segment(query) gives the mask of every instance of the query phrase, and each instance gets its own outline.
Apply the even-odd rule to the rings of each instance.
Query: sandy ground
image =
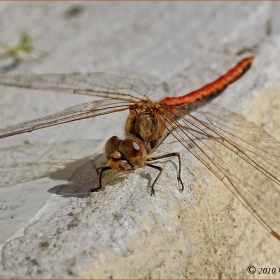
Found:
[[[141,169],[126,175],[107,171],[103,182],[106,188],[98,193],[88,194],[88,190],[97,185],[98,176],[95,168],[106,164],[103,149],[106,139],[113,135],[122,135],[127,112],[67,124],[0,140],[0,277],[42,278],[280,278],[280,243],[265,230],[233,196],[223,184],[199,162],[185,151],[179,144],[169,139],[159,148],[158,154],[173,150],[182,153],[183,177],[186,189],[182,194],[178,190],[175,159],[159,163],[165,170],[156,187],[156,195],[151,198],[149,188],[156,175],[153,170]],[[29,32],[36,50],[19,64],[11,67],[12,59],[0,61],[1,72],[40,73],[88,72],[100,71],[129,73],[157,83],[165,82],[168,86],[170,96],[180,95],[198,88],[223,74],[245,56],[256,55],[252,68],[245,76],[227,89],[215,102],[254,122],[280,141],[280,116],[279,112],[280,76],[280,38],[279,3],[240,3],[167,3],[125,3],[42,3],[8,3],[0,3],[0,41],[12,46],[17,44],[22,33]],[[57,112],[75,104],[90,101],[91,97],[4,87],[0,86],[0,110],[1,128]],[[258,274],[260,268],[278,268],[274,275]],[[253,264],[257,269],[256,274],[249,274],[246,268]],[[248,173],[248,180],[255,175]]]

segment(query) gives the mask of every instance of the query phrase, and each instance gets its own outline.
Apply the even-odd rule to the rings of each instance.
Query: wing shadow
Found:
[[[106,158],[104,154],[100,154],[93,157],[88,157],[81,159],[75,161],[68,164],[62,169],[55,172],[48,176],[50,179],[57,180],[68,180],[65,184],[58,185],[48,190],[49,193],[54,193],[61,196],[66,197],[85,197],[91,194],[90,190],[98,186],[99,180],[99,173],[95,170],[101,166],[106,166],[107,162]],[[114,184],[120,182],[124,180],[124,176],[120,173],[113,170],[108,171],[103,173],[102,183],[103,187],[100,191],[103,191],[107,183],[113,180]]]

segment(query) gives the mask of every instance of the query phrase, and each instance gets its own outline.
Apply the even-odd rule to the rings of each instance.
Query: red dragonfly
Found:
[[[64,123],[98,116],[115,112],[130,110],[125,127],[125,139],[121,140],[116,136],[110,137],[105,146],[105,153],[108,160],[108,166],[101,168],[98,187],[91,191],[95,191],[101,188],[102,173],[109,169],[115,169],[121,172],[127,172],[146,166],[160,170],[151,187],[151,195],[154,195],[154,187],[164,169],[151,163],[154,160],[167,157],[176,156],[179,162],[178,181],[182,192],[184,187],[181,177],[181,158],[179,153],[174,152],[156,157],[150,156],[169,134],[173,135],[185,148],[214,174],[217,178],[221,180],[257,220],[275,237],[280,240],[280,224],[279,220],[280,204],[280,172],[279,168],[280,158],[280,144],[260,128],[244,118],[225,109],[209,104],[205,106],[205,101],[214,97],[239,78],[250,68],[254,57],[249,57],[242,60],[232,69],[215,81],[197,90],[180,97],[168,97],[156,102],[150,97],[163,92],[162,85],[152,84],[147,84],[139,78],[122,77],[105,73],[84,73],[28,75],[4,75],[0,77],[0,85],[34,89],[49,90],[100,97],[105,99],[72,106],[56,114],[26,122],[0,130],[0,138],[6,137]]]

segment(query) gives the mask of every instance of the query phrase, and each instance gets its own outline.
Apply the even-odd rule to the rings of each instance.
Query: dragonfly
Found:
[[[105,170],[114,169],[120,172],[130,172],[142,167],[148,167],[158,170],[158,174],[151,186],[151,195],[155,194],[155,186],[164,169],[154,164],[155,160],[170,157],[177,157],[179,163],[177,178],[181,192],[185,188],[181,176],[181,155],[176,151],[159,156],[151,156],[170,134],[189,152],[220,180],[229,190],[272,236],[280,240],[280,224],[279,220],[280,204],[280,143],[256,125],[248,121],[242,116],[207,102],[220,94],[225,88],[238,79],[249,69],[254,58],[252,56],[243,59],[234,67],[221,77],[197,90],[191,92],[179,97],[166,97],[155,102],[157,96],[164,94],[164,84],[147,84],[141,78],[124,77],[102,72],[90,73],[46,74],[24,74],[4,75],[0,76],[0,85],[30,89],[43,90],[93,96],[101,99],[73,106],[54,114],[5,128],[0,130],[0,138],[7,137],[65,123],[128,110],[129,114],[125,126],[125,138],[121,139],[116,136],[109,138],[105,145],[105,153],[109,165],[100,168],[99,185],[90,191],[99,191],[102,187],[102,175]]]

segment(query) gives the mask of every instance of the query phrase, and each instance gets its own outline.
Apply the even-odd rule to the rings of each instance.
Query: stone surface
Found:
[[[127,175],[108,172],[104,178],[105,189],[92,195],[86,192],[98,183],[95,168],[105,163],[103,152],[103,146],[107,138],[115,134],[121,136],[126,113],[120,113],[93,119],[71,123],[5,139],[0,141],[0,214],[0,236],[1,250],[0,277],[89,278],[233,278],[268,277],[267,275],[249,275],[246,268],[251,264],[258,268],[279,266],[280,243],[268,233],[231,194],[221,182],[179,145],[169,138],[159,149],[158,154],[173,150],[179,151],[183,156],[183,175],[186,191],[179,193],[176,178],[176,161],[172,159],[159,163],[165,170],[156,187],[156,196],[150,197],[149,188],[157,173],[148,169],[141,169]],[[11,72],[60,73],[69,72],[124,71],[168,83],[171,95],[179,95],[195,89],[209,82],[225,72],[243,57],[251,55],[256,56],[253,66],[245,76],[227,89],[216,102],[260,125],[270,134],[280,140],[279,100],[280,86],[280,64],[278,60],[280,50],[279,3],[250,3],[169,3],[165,2],[139,3],[53,3],[49,2],[11,3],[0,3],[0,41],[15,46],[23,31],[29,33],[39,54],[35,57],[28,57]],[[1,128],[62,110],[72,105],[92,100],[88,97],[13,88],[0,87],[1,100],[0,105]],[[279,278],[279,273],[268,276]],[[11,62],[3,61],[2,67]]]

